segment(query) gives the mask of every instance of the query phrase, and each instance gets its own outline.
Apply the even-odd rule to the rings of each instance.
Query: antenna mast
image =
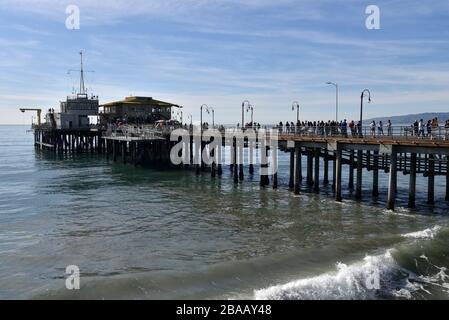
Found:
[[[82,95],[86,94],[85,89],[84,78],[83,61],[83,53],[81,49],[80,54],[81,62],[80,79],[80,94],[82,94]]]

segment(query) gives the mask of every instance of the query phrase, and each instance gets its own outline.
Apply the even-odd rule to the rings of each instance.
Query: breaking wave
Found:
[[[345,300],[362,299],[449,299],[449,263],[447,259],[448,247],[448,236],[437,239],[443,227],[437,226],[429,229],[402,235],[406,238],[420,239],[426,242],[434,242],[427,245],[408,244],[387,250],[383,255],[367,256],[362,260],[349,265],[341,263],[336,263],[336,270],[312,277],[308,277],[254,291],[254,298],[260,300],[332,300],[341,299]]]
[[[442,229],[442,227],[437,225],[437,226],[420,231],[409,233],[402,235],[402,236],[406,238],[425,239],[433,239],[438,232]]]

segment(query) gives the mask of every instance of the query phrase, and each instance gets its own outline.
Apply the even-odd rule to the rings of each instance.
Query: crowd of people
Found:
[[[348,136],[368,136],[375,137],[399,135],[407,136],[409,135],[424,138],[426,137],[432,139],[439,137],[449,140],[449,120],[446,120],[443,127],[439,123],[438,118],[425,121],[423,119],[417,120],[409,127],[405,126],[398,126],[394,127],[392,121],[388,119],[386,123],[381,120],[377,122],[374,119],[368,126],[364,125],[362,128],[360,121],[348,121],[345,119],[339,122],[330,120],[328,121],[299,121],[295,123],[290,121],[282,122],[275,126],[279,131],[279,133],[294,134],[303,134],[327,136],[337,135]]]
[[[346,136],[350,135],[355,136],[360,135],[362,127],[359,122],[352,121],[348,122],[345,118],[345,120],[339,122],[330,120],[325,122],[326,121],[299,121],[295,123],[286,121],[286,123],[280,122],[276,127],[280,133],[295,134],[310,134],[327,136],[330,135],[341,135]]]

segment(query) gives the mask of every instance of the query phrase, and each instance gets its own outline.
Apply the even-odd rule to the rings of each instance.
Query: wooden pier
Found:
[[[305,185],[314,192],[319,192],[321,186],[331,184],[336,201],[343,201],[343,188],[354,189],[355,199],[362,200],[365,172],[372,172],[371,197],[379,197],[379,170],[389,174],[388,187],[387,208],[394,211],[397,191],[397,175],[401,172],[409,177],[409,197],[408,206],[413,209],[416,204],[416,187],[417,175],[423,175],[427,180],[427,204],[435,204],[435,176],[444,176],[446,180],[446,193],[445,200],[449,202],[449,140],[441,139],[421,139],[417,137],[388,136],[364,138],[360,137],[347,137],[343,135],[328,136],[320,135],[306,135],[293,133],[276,135],[276,141],[280,151],[290,153],[289,178],[289,189],[297,195],[302,191],[303,169],[302,163],[306,160]],[[176,165],[171,163],[170,152],[179,141],[170,141],[170,131],[159,132],[155,130],[148,132],[113,132],[96,128],[85,130],[59,130],[39,127],[34,128],[36,147],[62,153],[72,152],[74,153],[87,152],[103,154],[109,159],[135,165],[155,165],[194,169],[196,173],[209,172],[213,178],[223,175],[222,160],[221,148],[217,149],[217,158],[212,150],[208,151],[213,160],[209,166],[202,161],[193,165],[192,158],[204,153],[210,142],[202,142],[200,147],[196,147],[194,141],[198,141],[198,134],[191,132],[188,141],[184,143],[181,152],[188,152],[189,158]],[[245,167],[243,150],[246,146],[235,139],[230,144],[228,140],[226,145],[231,146],[230,167],[234,181],[238,183],[245,179]],[[264,187],[269,185],[271,180],[273,188],[278,188],[278,172],[268,173],[268,164],[262,161],[260,165],[260,185]],[[277,157],[269,145],[258,140],[262,159],[271,158],[271,166],[277,166]],[[348,185],[342,186],[344,165],[348,167]],[[250,176],[254,173],[254,162],[247,165]],[[225,144],[226,136],[222,134],[221,146]],[[332,166],[332,177],[329,177],[330,161]],[[250,151],[249,158],[254,160],[254,154]]]

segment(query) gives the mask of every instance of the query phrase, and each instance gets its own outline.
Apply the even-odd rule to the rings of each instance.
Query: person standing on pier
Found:
[[[342,129],[342,133],[344,137],[347,137],[347,128],[348,126],[347,121],[345,118],[344,120],[341,127]]]
[[[432,124],[431,120],[428,120],[426,127],[427,127],[427,136],[430,137],[431,137],[432,133]]]
[[[371,131],[371,136],[374,137],[375,137],[376,124],[377,123],[373,120],[370,125]]]
[[[379,121],[378,126],[378,135],[379,137],[384,135],[383,126],[383,122],[381,121]]]
[[[434,139],[438,133],[439,125],[438,119],[436,116],[432,121],[431,123],[432,127],[432,134],[431,139]]]
[[[419,130],[418,137],[420,137],[424,138],[425,136],[425,127],[424,120],[422,119],[420,119],[419,124]]]
[[[392,136],[393,134],[392,129],[392,125],[391,120],[388,120],[387,125],[387,134],[388,136]]]

